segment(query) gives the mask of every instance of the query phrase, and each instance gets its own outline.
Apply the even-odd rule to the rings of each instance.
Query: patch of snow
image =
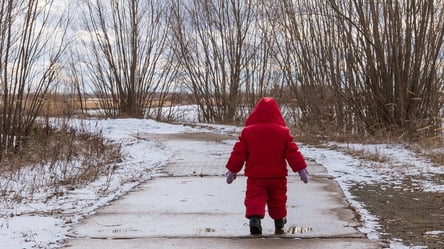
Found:
[[[350,188],[356,183],[379,184],[397,184],[408,177],[413,176],[422,175],[424,179],[416,183],[422,191],[437,192],[444,192],[444,186],[435,183],[427,179],[437,174],[444,174],[444,167],[436,167],[426,160],[418,157],[413,153],[400,145],[384,144],[360,144],[330,143],[327,145],[333,145],[344,149],[364,152],[364,154],[376,154],[389,160],[388,162],[377,162],[355,158],[345,153],[333,149],[317,148],[301,145],[300,149],[304,156],[311,159],[324,166],[330,174],[337,180],[350,204],[355,208],[362,218],[363,226],[358,229],[365,234],[371,239],[377,239],[380,237],[377,229],[381,226],[378,222],[378,217],[371,215],[362,204],[356,201],[354,196],[350,192]],[[404,246],[399,241],[391,241],[390,249],[400,249],[413,248]],[[414,247],[417,249],[425,247]]]
[[[444,231],[427,231],[429,232],[425,232],[424,235],[440,235],[444,234]]]
[[[35,215],[37,216],[19,216],[3,218],[1,221],[0,237],[1,247],[6,249],[9,248],[54,248],[58,247],[65,237],[69,230],[69,227],[61,220],[57,218],[48,216],[46,217]]]
[[[63,246],[62,242],[69,234],[71,225],[77,223],[86,216],[94,213],[96,209],[125,194],[139,184],[157,175],[157,171],[171,158],[172,152],[158,141],[147,139],[143,134],[162,134],[204,132],[223,134],[236,135],[240,133],[242,127],[237,127],[225,125],[214,125],[194,123],[192,126],[162,123],[145,119],[74,119],[68,124],[76,129],[102,134],[109,141],[121,144],[124,157],[123,162],[116,164],[114,174],[101,177],[95,181],[83,187],[74,189],[60,189],[64,194],[56,198],[45,199],[46,194],[44,189],[35,192],[32,199],[27,200],[18,205],[11,205],[3,199],[0,203],[0,239],[3,249],[28,248],[42,247],[47,248],[53,248]],[[390,161],[378,163],[355,158],[341,151],[325,148],[316,148],[299,144],[300,150],[307,159],[311,159],[324,166],[329,174],[333,176],[341,187],[348,201],[361,214],[363,225],[359,230],[367,235],[371,239],[378,239],[380,236],[377,231],[379,227],[378,218],[369,213],[361,203],[355,200],[350,192],[350,188],[355,182],[372,183],[395,183],[409,176],[421,174],[425,180],[417,184],[425,191],[444,192],[444,187],[426,179],[437,174],[444,174],[444,167],[434,167],[432,164],[399,145],[377,144],[373,145],[332,143],[332,145],[342,148],[362,151],[369,154],[378,154]],[[38,180],[37,172],[33,172],[31,167],[24,170],[11,187],[10,191],[19,191],[26,187],[30,179]],[[393,249],[406,249],[399,240],[393,240],[389,246]],[[11,183],[3,176],[0,180],[0,187]],[[440,235],[443,231],[430,231],[426,235]],[[57,120],[52,121],[57,125]],[[417,249],[425,247],[414,247]]]

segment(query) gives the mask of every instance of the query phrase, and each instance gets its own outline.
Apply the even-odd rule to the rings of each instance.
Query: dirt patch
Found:
[[[351,193],[356,196],[358,201],[365,204],[366,208],[373,214],[379,217],[379,222],[382,226],[380,233],[383,238],[392,240],[401,239],[404,244],[408,246],[426,246],[430,249],[444,248],[444,218],[444,194],[425,192],[411,188],[411,181],[405,181],[402,185],[394,186],[368,185],[357,185],[351,189]]]

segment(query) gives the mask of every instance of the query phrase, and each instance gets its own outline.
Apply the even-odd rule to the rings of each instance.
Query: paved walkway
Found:
[[[76,226],[73,232],[74,237],[67,242],[66,246],[70,248],[226,248],[234,249],[241,248],[330,248],[372,249],[383,248],[378,242],[369,240],[355,228],[359,225],[355,219],[355,214],[349,209],[342,192],[335,181],[328,175],[322,166],[309,161],[309,169],[311,176],[309,184],[303,184],[297,175],[290,175],[288,179],[288,222],[286,226],[287,235],[280,237],[273,236],[274,227],[273,222],[268,216],[262,221],[264,237],[253,237],[249,235],[248,220],[244,218],[243,200],[245,191],[245,177],[241,176],[230,186],[225,183],[224,166],[234,142],[231,138],[208,134],[152,135],[146,134],[144,138],[160,140],[167,147],[177,151],[169,164],[163,168],[163,176],[154,179],[140,186],[126,196],[97,211],[96,215],[86,218],[83,223]]]

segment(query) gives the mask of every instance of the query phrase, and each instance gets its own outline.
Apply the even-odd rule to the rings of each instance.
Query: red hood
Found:
[[[285,122],[283,118],[279,107],[275,99],[270,97],[261,98],[245,122],[245,126],[252,125],[258,123],[274,123],[282,126],[286,126]]]

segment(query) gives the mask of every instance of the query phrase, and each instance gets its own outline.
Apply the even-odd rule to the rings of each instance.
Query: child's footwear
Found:
[[[250,223],[249,221],[250,229],[250,234],[253,235],[261,235],[262,233],[261,221],[261,217],[257,216],[254,216],[250,217]]]
[[[275,234],[285,234],[285,232],[283,228],[287,221],[286,218],[281,218],[283,219],[279,219],[275,220]]]

